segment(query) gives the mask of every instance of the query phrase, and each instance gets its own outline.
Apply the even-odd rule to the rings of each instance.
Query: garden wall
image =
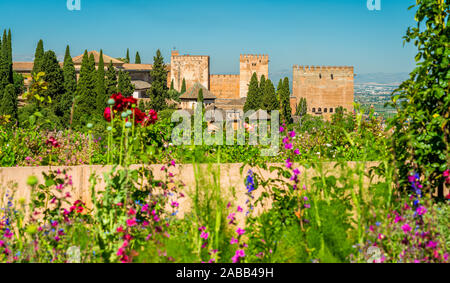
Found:
[[[103,174],[111,170],[112,166],[74,166],[72,167],[22,167],[0,168],[0,192],[4,201],[4,197],[7,191],[14,194],[15,201],[23,197],[28,204],[30,197],[30,187],[26,184],[28,177],[33,175],[37,177],[42,184],[43,178],[42,173],[46,173],[50,170],[66,170],[73,180],[72,200],[82,199],[89,207],[91,204],[90,195],[91,197],[89,178],[93,172],[98,176],[98,183],[95,190],[102,190],[104,186]],[[267,178],[271,177],[276,178],[276,173],[272,173],[258,168],[245,167],[241,174],[241,170],[242,164],[220,164],[220,185],[222,194],[226,201],[231,201],[238,205],[244,206],[247,199],[246,188],[244,183],[245,177],[249,169],[251,169],[256,172]],[[176,168],[171,167],[170,171],[175,175],[174,179],[176,183],[183,183],[185,186],[180,189],[187,197],[180,200],[180,214],[183,214],[190,209],[190,203],[189,196],[196,185],[196,180],[194,172],[194,166],[191,164],[183,164],[175,166]],[[218,172],[218,165],[200,165],[200,175],[203,180],[201,186],[212,186],[213,182],[213,172]],[[317,175],[317,172],[311,168],[306,170],[302,166],[298,166],[302,173],[302,184],[308,184],[313,176]],[[161,169],[162,165],[150,165],[145,168],[152,170],[156,180],[165,180],[165,173]],[[333,168],[336,163],[331,162],[324,164],[325,171],[337,171]],[[378,165],[373,161],[372,163],[366,163],[366,168]],[[349,161],[349,167],[354,167],[357,163]],[[140,165],[133,165],[130,169],[135,169],[140,168]],[[276,166],[285,166],[282,164],[272,164]],[[370,182],[366,177],[365,183]]]

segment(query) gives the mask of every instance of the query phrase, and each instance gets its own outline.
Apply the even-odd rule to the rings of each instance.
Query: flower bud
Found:
[[[111,98],[107,101],[107,103],[108,105],[113,106],[115,104],[115,100]]]

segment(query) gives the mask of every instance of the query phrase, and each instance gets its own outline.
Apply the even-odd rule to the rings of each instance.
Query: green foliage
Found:
[[[38,43],[36,49],[34,58],[34,62],[33,67],[32,74],[36,74],[42,71],[42,62],[44,55],[44,46],[42,38]]]
[[[184,78],[183,77],[182,85],[180,93],[182,94],[186,92],[186,82]]]
[[[307,113],[307,103],[306,98],[301,97],[297,109],[296,115],[302,117],[304,117]]]
[[[290,104],[290,88],[289,79],[286,77],[283,82],[283,85],[278,95],[280,100],[281,112],[281,120],[288,124],[292,123],[292,112]]]
[[[85,51],[82,62],[79,79],[76,92],[75,104],[73,120],[73,125],[78,128],[83,127],[89,122],[90,122],[92,113],[95,113],[96,107],[95,101],[96,96],[95,87],[95,80],[96,76],[95,62],[93,56],[88,56],[87,50]]]
[[[154,58],[153,68],[150,73],[153,80],[151,87],[146,94],[150,97],[150,107],[156,111],[160,111],[166,109],[167,107],[166,99],[168,98],[167,77],[167,73],[166,66],[164,63],[164,59],[161,54],[160,50],[158,49]]]
[[[96,76],[96,108],[98,115],[98,116],[102,116],[104,110],[107,105],[108,96],[107,94],[105,82],[105,70],[103,56],[103,52],[101,49],[100,54],[100,56],[99,63]]]
[[[198,93],[198,97],[197,102],[198,104],[202,104],[204,103],[203,90],[204,89],[200,88]]]
[[[18,118],[18,103],[15,88],[13,84],[8,84],[4,90],[1,101],[0,102],[0,116],[3,115],[7,115],[11,117],[11,121],[15,122]]]
[[[63,68],[64,86],[65,91],[57,102],[55,113],[61,117],[61,123],[66,126],[70,125],[71,119],[71,113],[74,105],[74,101],[77,85],[77,80],[76,73],[72,58],[70,54],[70,47],[67,45],[66,49]]]
[[[262,104],[261,108],[268,111],[275,110],[279,110],[279,102],[276,96],[275,89],[273,83],[270,81],[272,80],[268,80],[264,82],[264,87],[262,99]]]
[[[448,12],[450,5],[449,1],[440,1],[418,0],[414,6],[410,7],[416,9],[415,19],[418,27],[409,27],[404,38],[406,42],[413,42],[418,50],[416,57],[417,66],[410,74],[410,78],[401,84],[399,88],[393,93],[391,106],[396,107],[397,115],[390,122],[390,127],[394,129],[393,141],[392,147],[396,164],[399,169],[400,183],[406,185],[409,174],[418,173],[427,181],[423,184],[429,193],[432,188],[439,187],[439,197],[443,198],[443,187],[444,179],[441,173],[450,167],[449,143],[450,139],[450,128],[448,122],[450,118],[450,97],[449,93],[450,87],[450,45],[450,29],[448,22],[450,16]]]
[[[131,78],[129,73],[125,71],[120,70],[118,76],[118,91],[120,94],[121,92],[123,96],[126,97],[132,96],[133,93],[135,88],[133,84],[131,82]]]
[[[248,89],[247,97],[246,101],[244,105],[244,112],[251,110],[257,111],[260,107],[260,102],[261,100],[259,96],[260,95],[259,88],[258,79],[256,73],[254,73],[250,81]]]
[[[135,64],[141,64],[141,60],[139,52],[136,52],[135,60]]]
[[[106,82],[105,80],[106,88],[106,92],[108,97],[111,97],[111,95],[117,93],[117,74],[115,69],[112,63],[112,61],[111,60],[106,73]]]
[[[43,79],[47,84],[47,88],[44,94],[49,97],[57,103],[61,101],[62,96],[65,92],[64,85],[64,80],[63,71],[62,71],[58,61],[56,55],[53,51],[49,50],[50,51],[45,52],[42,60],[42,64],[41,68],[44,73]]]
[[[130,63],[131,62],[130,59],[129,50],[127,47],[127,51],[125,61],[126,59],[125,63]]]

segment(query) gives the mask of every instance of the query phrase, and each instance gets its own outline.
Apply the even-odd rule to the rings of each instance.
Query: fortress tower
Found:
[[[186,83],[186,90],[192,87],[197,82],[198,82],[208,89],[210,88],[210,83],[209,79],[210,75],[210,56],[183,55],[179,55],[179,51],[172,51],[171,58],[171,63],[170,82],[174,81],[174,87],[176,91],[181,91],[183,79],[185,79]]]
[[[337,107],[341,106],[349,111],[353,111],[354,91],[354,67],[340,66],[301,66],[293,65],[293,94],[299,102],[302,97],[307,99],[308,114],[329,116],[331,114],[335,113]]]
[[[239,93],[241,98],[247,96],[248,89],[248,85],[253,74],[256,73],[259,80],[263,74],[267,80],[268,76],[268,67],[269,59],[268,55],[242,55],[241,53],[240,58],[240,89]]]

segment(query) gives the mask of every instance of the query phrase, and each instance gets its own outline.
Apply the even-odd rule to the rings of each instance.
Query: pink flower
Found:
[[[405,234],[406,233],[407,233],[411,231],[411,226],[410,228],[409,224],[405,224],[401,227]]]
[[[160,220],[159,216],[157,215],[156,214],[153,218],[155,222],[159,222]]]
[[[429,241],[426,247],[430,248],[434,248],[433,249],[437,247],[437,242]]]
[[[207,232],[203,231],[200,236],[202,238],[206,240],[208,239],[209,235]]]
[[[240,228],[239,227],[236,231],[236,233],[240,236],[244,234],[245,232],[246,231]]]
[[[170,164],[175,167],[176,165],[175,160],[171,160]]]
[[[126,221],[128,226],[131,227],[135,226],[137,225],[136,218],[132,218],[134,219],[129,219]]]
[[[290,150],[294,147],[293,146],[291,143],[289,143],[285,145],[285,149]]]
[[[130,215],[135,215],[136,213],[136,211],[132,208],[130,208],[128,212],[128,215],[132,216]]]
[[[239,206],[238,205],[237,212],[243,212],[243,209]]]
[[[449,177],[450,175],[450,171],[448,168],[445,172],[444,170],[443,176],[445,177]]]
[[[297,150],[296,148],[294,152],[296,155],[300,155],[300,151],[297,147]]]
[[[291,169],[292,168],[292,164],[290,159],[288,158],[286,161],[286,168]]]
[[[283,130],[285,129],[281,126],[279,130],[281,132],[285,131]]]
[[[170,204],[174,207],[179,207],[179,203],[175,201]]]
[[[125,232],[124,231],[124,230],[122,226],[118,227],[116,231],[119,233]]]
[[[51,227],[57,227],[59,223],[57,222],[59,221],[52,221],[51,225],[53,226]]]
[[[295,131],[291,131],[290,133],[289,131],[289,136],[292,138],[294,138],[296,135]]]
[[[299,174],[301,173],[299,169],[296,168],[293,172],[295,176],[301,175]]]
[[[239,242],[238,239],[233,238],[235,237],[232,237],[230,243],[230,244],[234,245],[232,244],[237,244]]]
[[[423,206],[421,206],[417,208],[417,214],[420,215],[425,215],[423,214],[427,213],[427,209]]]
[[[140,211],[144,212],[148,212],[149,208],[149,206],[150,205],[146,204],[142,207],[142,210]]]
[[[201,231],[205,231],[206,229],[206,227],[202,226],[201,227],[200,226],[198,230]]]

